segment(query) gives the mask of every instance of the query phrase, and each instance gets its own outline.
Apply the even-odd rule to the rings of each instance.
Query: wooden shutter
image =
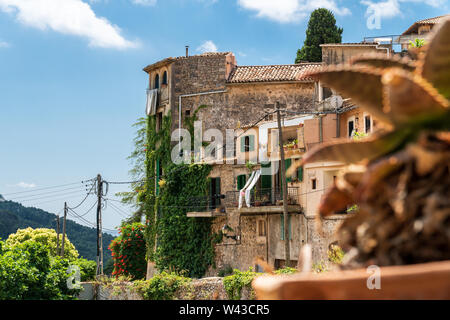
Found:
[[[301,167],[298,167],[297,174],[298,179],[301,183],[303,180],[303,166],[299,166]]]
[[[254,151],[255,149],[255,137],[254,135],[250,135],[249,138],[249,151]]]
[[[245,186],[246,180],[246,176],[245,174],[243,175],[239,175],[237,178],[237,189],[240,190]]]
[[[241,137],[240,142],[241,146],[240,146],[241,148],[240,149],[242,153],[245,152],[245,137]]]
[[[285,159],[285,167],[286,173],[287,171],[291,165],[292,160],[290,159]],[[292,179],[290,175],[289,178],[286,174],[286,180],[287,182],[291,182]]]

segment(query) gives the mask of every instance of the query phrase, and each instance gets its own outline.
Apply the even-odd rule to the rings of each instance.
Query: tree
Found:
[[[320,8],[313,11],[310,18],[306,32],[306,38],[303,47],[297,51],[297,56],[294,63],[300,63],[301,61],[318,62],[322,62],[322,53],[320,45],[326,43],[341,43],[343,29],[336,26],[336,21],[332,12],[324,8]]]
[[[48,247],[50,251],[50,256],[58,256],[57,249],[57,245],[56,243],[57,235],[54,229],[38,228],[36,229],[28,228],[25,229],[19,229],[15,234],[11,234],[6,241],[6,246],[14,247],[20,244],[24,243],[33,242],[31,243],[37,242]],[[64,257],[70,261],[76,260],[78,258],[79,254],[75,247],[69,240],[66,235],[65,244]],[[60,250],[61,248],[62,234],[60,234]]]

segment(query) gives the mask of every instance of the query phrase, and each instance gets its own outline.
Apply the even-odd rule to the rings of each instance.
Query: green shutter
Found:
[[[240,141],[241,141],[241,152],[245,152],[245,137],[242,137]]]
[[[285,167],[286,173],[287,171],[291,165],[292,160],[290,159],[285,159]],[[287,182],[291,182],[292,179],[290,175],[289,178],[286,174],[286,180]]]
[[[220,177],[216,178],[215,179],[215,185],[216,195],[220,195],[221,193],[221,181]],[[221,201],[219,197],[215,197],[215,205],[220,205]]]
[[[250,135],[249,138],[249,151],[254,151],[255,149],[255,137],[254,135]]]
[[[301,166],[298,168],[297,175],[298,179],[301,183],[303,180],[303,166]]]
[[[246,176],[245,174],[243,175],[239,175],[237,178],[237,189],[240,190],[245,186],[246,180]]]

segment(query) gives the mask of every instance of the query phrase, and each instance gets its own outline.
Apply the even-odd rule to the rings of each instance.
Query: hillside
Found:
[[[18,203],[10,201],[0,201],[0,238],[6,240],[10,234],[15,233],[17,229],[21,229],[29,227],[34,228],[47,228],[56,229],[56,215],[47,212],[43,210],[31,207],[25,207]],[[67,220],[66,227],[66,232],[69,239],[75,246],[82,257],[91,260],[96,260],[97,247],[96,246],[96,229],[81,225],[71,220]],[[110,243],[115,238],[111,235],[103,232],[103,240],[104,264],[111,258],[111,252],[107,249]],[[62,223],[60,229],[62,232]]]

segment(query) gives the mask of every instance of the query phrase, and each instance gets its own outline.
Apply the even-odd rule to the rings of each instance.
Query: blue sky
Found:
[[[344,28],[343,42],[359,42],[366,36],[400,34],[416,20],[445,14],[450,11],[448,0],[385,0],[381,1],[319,0],[65,0],[0,0],[0,139],[1,143],[0,168],[0,194],[9,194],[75,182],[94,177],[99,172],[109,181],[128,181],[129,162],[126,158],[132,150],[133,122],[144,114],[146,79],[143,67],[165,57],[184,55],[184,45],[189,45],[191,54],[200,53],[205,50],[234,51],[239,65],[292,64],[297,50],[303,43],[309,12],[318,7],[327,7],[335,13],[337,24]],[[63,202],[51,193],[49,197],[22,202],[56,213],[62,208]],[[118,225],[123,217],[108,206],[104,215],[104,227],[111,228]],[[380,29],[368,29],[367,19],[375,11],[381,19]],[[5,196],[10,199],[21,197],[23,201],[38,191]],[[82,199],[82,195],[70,194],[69,205],[74,205]],[[80,208],[80,214],[89,208],[95,199],[88,199],[87,205]],[[109,195],[124,188],[112,187]],[[85,217],[94,222],[92,213]],[[128,208],[120,207],[124,212],[129,212]]]

